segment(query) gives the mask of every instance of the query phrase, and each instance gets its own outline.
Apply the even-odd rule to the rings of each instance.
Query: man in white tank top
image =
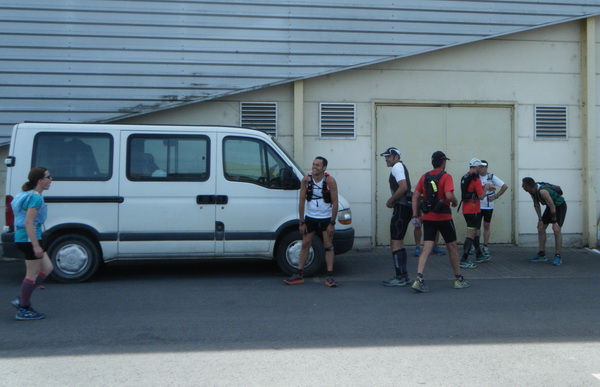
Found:
[[[315,158],[312,165],[312,172],[302,179],[299,201],[299,213],[300,225],[299,230],[302,237],[302,248],[300,253],[298,271],[283,282],[289,285],[304,283],[303,272],[316,231],[322,232],[328,277],[324,284],[330,287],[338,287],[333,275],[334,256],[333,243],[333,237],[338,209],[338,190],[336,181],[333,177],[325,173],[328,163],[326,159],[320,156]]]

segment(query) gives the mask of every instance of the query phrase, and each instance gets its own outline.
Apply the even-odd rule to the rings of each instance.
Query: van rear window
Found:
[[[47,168],[51,171],[54,180],[71,181],[101,181],[110,180],[112,173],[113,137],[107,133],[76,133],[70,132],[60,133],[54,132],[50,133],[40,132],[35,136],[33,148],[32,166],[42,166]]]

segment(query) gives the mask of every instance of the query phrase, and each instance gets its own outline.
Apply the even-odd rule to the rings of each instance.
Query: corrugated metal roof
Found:
[[[0,135],[8,135],[11,124],[24,121],[88,122],[104,121],[210,99],[421,53],[600,14],[600,0],[544,0],[479,1],[473,0],[371,0],[368,4],[341,0],[194,1],[162,0],[3,0],[0,4]]]

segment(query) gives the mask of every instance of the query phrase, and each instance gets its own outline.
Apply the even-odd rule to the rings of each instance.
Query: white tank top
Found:
[[[325,203],[322,197],[322,189],[324,178],[318,183],[313,180],[313,192],[311,201],[306,201],[305,212],[305,216],[318,219],[324,219],[331,218],[332,214],[332,203]],[[310,184],[310,177],[309,182]]]

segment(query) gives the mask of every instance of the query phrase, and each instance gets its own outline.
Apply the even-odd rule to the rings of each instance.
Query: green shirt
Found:
[[[552,199],[555,206],[557,207],[561,205],[565,202],[564,198],[555,191],[552,189],[546,186],[540,185],[538,192],[543,189],[547,190],[550,195],[551,199]],[[539,201],[547,205],[543,200]],[[541,195],[539,195],[540,200],[541,199]]]

